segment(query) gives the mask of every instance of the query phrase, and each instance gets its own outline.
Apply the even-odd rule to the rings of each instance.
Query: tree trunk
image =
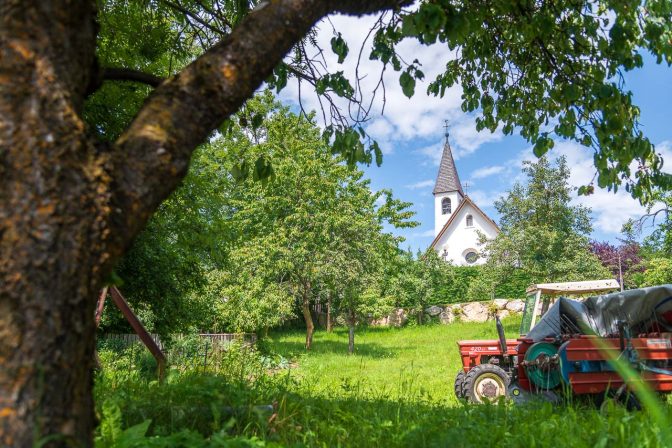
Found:
[[[312,346],[312,342],[314,330],[314,325],[312,317],[310,310],[308,293],[305,290],[303,294],[302,306],[302,310],[304,318],[306,325],[306,337],[305,346],[306,350],[310,350]]]
[[[350,314],[348,320],[349,340],[348,347],[348,351],[349,355],[354,353],[355,341],[355,317],[353,312],[350,312]]]
[[[332,318],[331,311],[332,299],[332,295],[330,291],[327,296],[327,305],[326,326],[326,331],[330,333],[332,332],[333,328]]]
[[[94,310],[98,291],[109,266],[110,254],[105,250],[110,233],[108,226],[110,211],[105,157],[89,141],[79,115],[94,59],[95,43],[95,1],[57,1],[4,0],[0,9],[0,446],[35,447],[42,441],[50,440],[47,446],[90,446],[95,425],[92,394],[95,336]]]

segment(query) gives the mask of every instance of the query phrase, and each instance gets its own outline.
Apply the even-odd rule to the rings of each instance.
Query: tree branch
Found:
[[[133,81],[146,84],[156,88],[164,81],[164,79],[155,75],[132,69],[124,68],[104,68],[102,71],[102,80],[127,81]]]
[[[162,0],[162,4],[163,3],[172,8],[180,12],[186,16],[191,18],[203,26],[211,31],[220,35],[227,35],[226,31],[220,29],[212,25],[200,17],[196,14],[192,12],[180,5],[167,0]]]
[[[231,33],[175,76],[162,83],[148,99],[129,127],[116,142],[114,204],[119,222],[114,223],[126,239],[121,246],[125,248],[160,203],[175,188],[186,173],[192,153],[224,119],[237,111],[271,73],[273,69],[293,46],[308,32],[317,21],[331,13],[360,15],[388,9],[394,9],[410,4],[412,0],[278,0],[259,4]]]

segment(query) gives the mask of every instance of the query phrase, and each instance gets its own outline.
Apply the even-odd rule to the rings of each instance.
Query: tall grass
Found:
[[[102,354],[107,367],[100,373],[96,383],[97,407],[102,422],[97,435],[97,446],[189,446],[198,447],[233,446],[416,446],[589,447],[665,447],[659,430],[647,412],[629,412],[619,407],[604,415],[594,408],[577,404],[554,406],[546,402],[517,407],[509,403],[469,406],[457,401],[452,394],[452,382],[459,365],[456,341],[462,339],[495,338],[494,324],[457,324],[447,326],[432,326],[397,329],[370,329],[358,332],[355,356],[347,356],[347,332],[316,333],[313,351],[306,354],[302,348],[302,332],[275,333],[260,347],[267,353],[231,351],[222,371],[170,371],[165,385],[159,385],[149,376],[110,366],[110,362],[122,363],[122,357]],[[504,323],[508,335],[515,336],[518,328],[515,319]],[[274,360],[290,359],[292,363],[269,363],[268,352],[275,353]],[[664,407],[665,418],[670,422],[670,412]],[[272,404],[272,410],[257,406]]]

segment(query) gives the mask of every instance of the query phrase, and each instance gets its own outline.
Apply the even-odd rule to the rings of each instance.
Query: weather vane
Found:
[[[445,121],[444,119],[444,124],[445,134],[446,140],[449,136],[449,131],[448,129],[449,127],[447,118]]]

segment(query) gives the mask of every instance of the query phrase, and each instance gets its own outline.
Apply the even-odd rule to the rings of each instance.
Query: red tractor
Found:
[[[455,380],[455,395],[476,403],[508,396],[518,403],[536,395],[554,401],[564,394],[603,396],[608,393],[617,399],[630,396],[626,394],[627,386],[608,360],[617,357],[628,362],[654,390],[663,393],[672,392],[672,284],[595,296],[582,300],[572,300],[561,296],[590,294],[617,289],[619,284],[613,280],[532,285],[528,289],[519,338],[506,340],[501,322],[497,319],[496,324],[499,338],[495,340],[467,340],[458,342],[463,366]]]

